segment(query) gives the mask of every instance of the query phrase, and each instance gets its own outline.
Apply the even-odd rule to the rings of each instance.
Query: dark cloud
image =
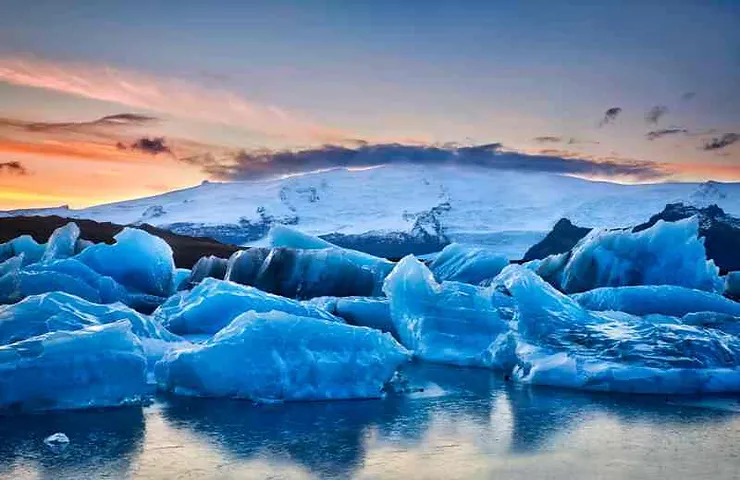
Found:
[[[563,138],[558,136],[538,136],[533,139],[535,142],[540,143],[558,143],[563,141]]]
[[[645,119],[648,124],[656,125],[660,119],[662,117],[668,113],[668,108],[665,106],[653,106],[645,115]]]
[[[689,101],[693,99],[697,94],[696,92],[690,91],[688,92],[686,92],[680,96],[683,101]]]
[[[603,117],[597,126],[601,127],[607,124],[613,123],[622,111],[622,107],[613,107],[606,110]]]
[[[342,146],[328,145],[319,148],[296,151],[260,151],[252,152],[242,151],[225,159],[217,159],[212,155],[188,157],[181,160],[192,165],[197,165],[213,177],[220,180],[238,180],[262,178],[339,167],[364,167],[393,164],[454,165],[474,166],[493,169],[611,177],[628,176],[638,179],[652,179],[661,177],[663,173],[659,165],[653,163],[618,159],[598,160],[583,158],[566,158],[556,155],[532,155],[515,152],[504,151],[500,143],[461,147],[390,144],[362,145],[352,148]]]
[[[121,113],[102,117],[93,121],[75,122],[43,122],[25,123],[13,120],[8,120],[4,123],[23,128],[30,131],[78,130],[93,127],[119,127],[140,126],[152,123],[160,120],[156,117],[132,113]]]
[[[689,132],[687,129],[678,127],[669,127],[671,128],[662,129],[651,131],[646,134],[646,138],[651,141],[667,136],[670,136],[680,134],[688,134]]]
[[[131,144],[130,148],[133,150],[137,150],[146,153],[154,155],[165,153],[172,154],[171,149],[167,146],[163,137],[153,137],[155,138],[142,137]],[[120,149],[120,142],[116,145]]]
[[[19,175],[27,175],[28,171],[23,164],[18,161],[11,161],[9,162],[0,162],[0,173],[5,173]]]
[[[739,141],[740,141],[740,134],[736,133],[726,133],[719,137],[715,137],[705,142],[701,148],[706,151],[710,151],[723,149]]]

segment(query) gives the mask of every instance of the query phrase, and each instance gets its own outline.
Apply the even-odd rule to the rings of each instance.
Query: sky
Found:
[[[347,2],[139,1],[3,0],[0,4],[0,209],[64,205],[78,207],[160,193],[210,180],[247,180],[341,166],[368,166],[395,162],[444,163],[549,172],[619,182],[740,181],[740,2],[734,0],[668,1],[404,1]]]

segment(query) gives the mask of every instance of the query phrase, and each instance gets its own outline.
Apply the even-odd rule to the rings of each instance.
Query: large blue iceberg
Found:
[[[372,329],[331,322],[279,312],[260,313],[249,312],[240,316],[206,343],[184,349],[171,351],[156,366],[156,376],[159,387],[179,395],[242,398],[260,402],[365,398],[382,397],[384,384],[392,378],[399,365],[406,361],[408,354],[391,336]]]
[[[638,285],[674,285],[713,292],[722,293],[723,287],[718,268],[713,262],[707,260],[703,240],[698,235],[698,220],[692,217],[681,221],[667,223],[659,220],[653,227],[635,233],[630,230],[604,230],[594,229],[569,252],[548,257],[533,264],[539,275],[562,291],[568,293],[577,293],[596,288]]]
[[[206,278],[190,291],[177,293],[171,297],[152,314],[155,319],[171,332],[182,335],[191,334],[214,334],[226,326],[239,315],[250,310],[259,312],[280,311],[299,316],[341,322],[338,318],[317,307],[303,304],[294,300],[267,293],[256,288],[211,278]]]
[[[509,330],[508,322],[513,318],[515,305],[512,299],[492,288],[485,288],[457,282],[437,283],[430,270],[413,256],[408,256],[401,260],[385,281],[383,289],[389,299],[391,316],[401,342],[418,357],[427,361],[457,365],[502,368],[511,363],[511,348],[507,349],[503,346],[512,344],[507,334]]]
[[[641,316],[656,314],[681,317],[691,313],[704,312],[712,312],[727,315],[740,317],[740,303],[731,300],[720,295],[704,291],[669,285],[651,285],[647,286],[609,287],[599,288],[582,293],[573,295],[580,305],[589,310],[598,311],[619,311]]]
[[[494,278],[509,264],[509,260],[504,256],[497,254],[489,248],[471,246],[454,243],[447,246],[438,254],[430,264],[430,268],[437,281],[454,281],[472,284],[478,284]]]
[[[520,266],[509,266],[496,280],[497,286],[516,300],[517,312],[513,328],[517,336],[517,365],[513,371],[514,378],[526,383],[541,384],[590,390],[651,394],[690,394],[740,391],[740,338],[715,329],[689,325],[674,317],[655,315],[640,317],[621,312],[592,312],[579,305],[577,301],[562,294],[529,270]]]
[[[383,280],[393,267],[391,262],[354,251],[335,248],[315,250],[301,250],[286,248],[253,248],[237,252],[230,257],[225,278],[236,283],[253,286],[268,292],[291,298],[306,299],[323,296],[376,296],[380,294]]]
[[[140,403],[147,393],[146,374],[146,361],[140,342],[132,332],[129,322],[123,321],[107,325],[90,327],[72,332],[66,331],[56,331],[5,346],[0,346],[0,409],[15,412],[30,412],[65,409],[76,409],[117,406]]]
[[[68,258],[75,255],[77,242],[80,234],[80,228],[74,223],[70,223],[55,230],[50,237],[40,261],[47,261]]]
[[[45,251],[45,245],[37,243],[30,235],[22,235],[0,245],[0,261],[4,261],[17,256],[23,255],[23,265],[26,265],[37,262],[41,259]]]
[[[110,245],[101,243],[90,246],[74,257],[102,275],[110,277],[126,287],[142,293],[157,296],[168,296],[173,293],[174,289],[175,268],[172,251],[168,244],[163,240],[142,230],[131,228],[125,228],[115,236],[116,244]]]

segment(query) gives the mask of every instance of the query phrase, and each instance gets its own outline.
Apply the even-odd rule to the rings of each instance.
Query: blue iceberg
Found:
[[[330,400],[381,397],[385,383],[391,379],[399,366],[408,359],[408,353],[391,336],[368,328],[357,327],[279,312],[260,313],[249,312],[240,316],[206,343],[168,353],[156,366],[156,378],[160,388],[179,395],[194,396],[241,398],[261,402],[304,400]]]
[[[207,278],[190,291],[177,293],[171,297],[152,314],[155,319],[171,332],[182,335],[201,334],[214,334],[229,324],[235,318],[246,311],[266,312],[276,310],[299,316],[341,322],[338,318],[319,308],[290,299],[267,293],[256,288],[211,278]]]
[[[108,407],[141,403],[147,392],[146,375],[146,361],[140,342],[132,332],[129,322],[122,321],[107,325],[90,327],[72,332],[66,331],[52,332],[23,341],[0,347],[0,409],[21,412]]]
[[[271,247],[279,247],[295,249],[315,249],[338,248],[337,246],[316,236],[310,235],[300,231],[281,224],[271,226],[267,236],[267,244]],[[358,251],[357,253],[369,257],[378,258]]]
[[[470,246],[454,243],[445,247],[441,252],[436,255],[429,266],[437,281],[454,281],[472,284],[480,284],[495,277],[509,264],[509,260],[505,257],[496,253],[489,248]]]
[[[390,333],[396,338],[398,337],[395,326],[390,315],[390,306],[387,298],[379,297],[319,297],[306,301],[303,303],[318,307],[344,320],[350,325],[367,327]]]
[[[413,256],[408,256],[401,260],[385,281],[383,289],[390,302],[390,314],[402,344],[420,358],[432,362],[456,365],[503,368],[511,363],[512,349],[508,323],[513,318],[515,305],[512,299],[492,288],[485,288],[457,282],[436,283],[431,271]]]
[[[80,234],[80,228],[74,223],[68,223],[68,224],[55,230],[50,237],[40,261],[44,262],[52,260],[68,258],[74,256],[78,239]]]
[[[11,258],[23,254],[23,265],[27,265],[40,261],[45,251],[45,245],[37,243],[30,235],[22,235],[0,245],[0,261],[4,261]]]
[[[724,293],[728,296],[740,300],[740,271],[734,271],[728,273],[725,278],[725,286]]]
[[[315,250],[300,250],[285,248],[252,248],[248,250],[236,252],[229,259],[225,280],[256,287],[268,292],[291,298],[306,299],[324,296],[380,296],[383,280],[394,266],[392,262],[349,250],[334,248]]]
[[[215,278],[221,280],[225,279],[228,264],[228,260],[226,259],[211,255],[202,257],[196,262],[192,269],[189,277],[187,287],[199,284],[204,278]]]
[[[115,236],[116,243],[112,245],[102,244],[96,244],[88,247],[75,257],[78,260],[102,275],[111,277],[128,289],[155,296],[168,296],[174,292],[174,286],[175,268],[172,251],[168,244],[163,240],[142,230],[131,228],[125,228]]]
[[[719,293],[723,290],[718,268],[713,261],[707,261],[703,239],[698,237],[698,220],[694,217],[679,221],[668,223],[660,221],[648,229],[635,233],[629,230],[593,230],[577,243],[570,252],[549,257],[538,263],[537,273],[565,293],[578,293],[600,287],[610,287],[640,285],[673,285]]]
[[[655,314],[682,317],[690,313],[705,312],[711,312],[740,317],[740,303],[735,302],[720,295],[704,291],[669,285],[649,285],[651,286],[604,287],[573,295],[574,299],[584,308],[594,311],[619,311],[640,316]]]
[[[509,266],[496,280],[497,286],[514,298],[517,304],[517,313],[513,328],[517,336],[517,365],[513,371],[514,378],[526,383],[541,384],[589,390],[649,394],[691,394],[740,391],[740,339],[716,329],[688,325],[677,318],[657,315],[641,317],[621,312],[592,312],[579,305],[577,301],[562,294],[529,270],[520,266]]]

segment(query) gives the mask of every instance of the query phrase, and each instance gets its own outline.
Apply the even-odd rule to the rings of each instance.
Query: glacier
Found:
[[[487,280],[491,280],[509,264],[509,260],[490,248],[480,247],[454,243],[447,246],[435,256],[429,267],[437,281],[454,281],[472,284],[479,284]]]
[[[651,227],[636,233],[628,230],[610,230],[594,229],[575,245],[570,252],[552,256],[533,263],[539,275],[565,293],[578,293],[600,287],[610,287],[640,285],[674,285],[720,293],[724,290],[719,270],[712,261],[707,261],[703,239],[698,237],[698,223],[695,217],[669,223],[660,220]]]
[[[708,312],[740,317],[740,303],[731,300],[720,295],[704,291],[669,285],[641,285],[622,287],[603,287],[572,295],[575,300],[586,309],[594,311],[619,311],[640,316],[656,314],[678,317],[682,317],[691,313]]]
[[[265,313],[248,312],[238,317],[206,343],[170,352],[156,365],[156,378],[160,388],[178,395],[239,398],[260,402],[365,398],[382,397],[384,384],[391,379],[399,366],[407,360],[409,353],[390,336],[371,329],[273,311]]]
[[[153,313],[153,318],[171,332],[181,335],[204,334],[215,334],[241,314],[251,310],[259,312],[280,311],[303,317],[309,317],[328,321],[341,322],[341,320],[322,309],[290,299],[267,293],[256,288],[207,277],[191,290],[178,293],[172,296]]]
[[[110,324],[92,326],[76,331],[56,331],[0,347],[0,413],[4,410],[12,413],[108,407],[135,404],[140,404],[147,394],[146,369],[147,362],[140,342],[132,332],[130,324],[124,320]]]
[[[390,302],[390,314],[402,344],[420,358],[432,362],[464,366],[475,366],[497,368],[510,364],[510,352],[503,348],[493,351],[490,346],[498,340],[497,346],[510,345],[510,340],[505,337],[509,330],[508,323],[513,318],[515,305],[513,301],[493,288],[484,288],[458,282],[437,282],[429,268],[413,256],[408,256],[400,261],[385,281],[383,289]]]

